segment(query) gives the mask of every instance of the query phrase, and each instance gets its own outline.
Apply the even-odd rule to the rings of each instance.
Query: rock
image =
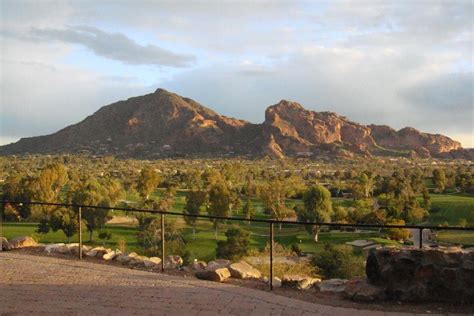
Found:
[[[101,246],[100,247],[96,247],[88,251],[86,254],[89,257],[98,257],[102,258],[104,254],[111,250],[109,250]]]
[[[353,300],[358,301],[369,302],[385,298],[384,288],[369,284],[365,278],[355,278],[346,282],[345,287],[344,294],[349,298]]]
[[[194,261],[186,267],[188,271],[201,271],[206,270],[207,266],[207,263],[203,261]]]
[[[169,255],[165,263],[165,268],[170,269],[175,269],[181,267],[183,264],[183,260],[180,256],[174,255]]]
[[[462,265],[462,269],[473,271],[474,271],[474,261],[470,260],[467,260],[463,261]]]
[[[346,279],[329,279],[331,280],[326,280],[322,281],[317,284],[318,289],[322,292],[344,292],[346,286],[344,285],[348,282],[347,281]]]
[[[9,244],[8,240],[4,237],[0,237],[0,251],[4,251],[9,249]]]
[[[114,259],[119,255],[121,254],[121,251],[117,249],[115,251],[111,251],[104,254],[102,257],[104,260],[109,261]]]
[[[32,238],[28,236],[22,236],[13,239],[8,242],[9,246],[9,249],[16,249],[28,247],[34,247],[38,245],[38,243]]]
[[[216,260],[208,262],[207,267],[208,270],[213,270],[221,268],[228,268],[231,263],[230,260],[222,259],[216,259]]]
[[[72,254],[78,255],[79,253],[79,244],[72,244],[72,246],[69,246],[69,249]],[[85,254],[92,249],[90,246],[82,245],[82,250],[83,254]]]
[[[196,273],[196,277],[200,279],[219,282],[222,282],[226,280],[231,276],[230,271],[226,268],[217,268],[219,269],[211,270],[199,271]]]
[[[281,282],[283,288],[284,287],[293,288],[301,290],[309,289],[310,288],[317,283],[321,282],[321,278],[314,278],[305,276],[295,275],[284,275]]]
[[[63,254],[68,254],[70,253],[70,249],[67,244],[63,244],[65,245],[60,246],[56,248],[55,247],[55,252]]]
[[[241,262],[229,264],[229,268],[228,268],[230,272],[232,277],[240,279],[259,279],[261,276],[261,272],[250,265],[247,262],[243,261],[239,261]]]
[[[149,258],[145,256],[140,256],[138,255],[134,257],[128,262],[128,265],[131,267],[140,267],[145,265],[144,262],[145,260],[149,260]]]
[[[282,283],[281,285],[281,279],[277,277],[273,277],[273,287],[281,287]],[[269,279],[268,277],[264,277],[262,278],[265,283],[269,284],[270,282],[269,283]]]
[[[57,249],[65,245],[64,243],[59,243],[55,244],[49,244],[45,246],[44,250],[48,253],[52,253],[57,252]]]
[[[162,260],[158,257],[150,257],[150,258],[143,260],[144,266],[147,268],[154,268],[161,267],[161,262]]]

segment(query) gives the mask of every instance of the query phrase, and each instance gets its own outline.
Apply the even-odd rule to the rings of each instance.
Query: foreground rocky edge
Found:
[[[350,280],[340,279],[323,280],[307,276],[297,275],[285,275],[281,278],[273,277],[273,286],[299,290],[316,290],[321,292],[338,293],[351,300],[365,302],[388,300],[411,301],[438,301],[474,304],[474,248],[464,249],[458,247],[426,249],[410,248],[381,247],[371,251],[368,256],[366,266],[367,278],[357,277]],[[174,255],[168,255],[163,266],[165,270],[179,270],[194,274],[197,278],[210,281],[223,282],[230,278],[259,281],[269,283],[268,278],[263,276],[260,271],[244,261],[235,262],[225,259],[217,259],[209,262],[195,261],[185,266],[182,257]],[[150,257],[142,256],[134,252],[124,253],[117,249],[113,250],[105,247],[90,247],[83,244],[82,249],[84,258],[95,258],[107,261],[115,261],[131,268],[155,271],[162,270],[162,259],[158,257]],[[0,247],[4,250],[9,250],[30,247],[43,247],[48,254],[57,253],[65,255],[79,255],[79,243],[38,244],[33,238],[26,236],[14,238],[10,241],[4,238],[0,238]]]

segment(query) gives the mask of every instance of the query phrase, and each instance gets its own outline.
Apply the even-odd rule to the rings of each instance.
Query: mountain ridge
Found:
[[[264,122],[256,124],[243,120],[224,116],[193,100],[159,88],[152,93],[123,100],[104,106],[78,123],[66,127],[50,135],[22,138],[18,142],[0,147],[0,155],[28,154],[84,153],[146,158],[197,156],[224,156],[243,155],[252,157],[269,156],[280,158],[292,156],[319,157],[317,156],[344,157],[382,155],[400,155],[424,157],[459,158],[472,159],[474,151],[463,149],[460,143],[444,135],[424,133],[410,127],[397,130],[385,125],[363,125],[352,121],[334,112],[318,112],[307,110],[297,102],[282,100],[266,109]]]

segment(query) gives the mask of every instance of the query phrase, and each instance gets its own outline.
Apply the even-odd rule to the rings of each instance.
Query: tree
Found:
[[[235,261],[240,259],[248,253],[250,241],[250,234],[246,231],[239,228],[230,228],[225,232],[226,240],[224,241],[218,241],[217,243],[216,254],[217,258],[225,258],[230,260]]]
[[[155,190],[158,185],[160,181],[160,177],[158,173],[150,166],[146,166],[141,170],[140,175],[138,179],[137,186],[137,190],[140,195],[144,200],[148,200],[151,193]]]
[[[320,185],[312,186],[308,191],[306,191],[303,195],[304,208],[298,208],[298,212],[297,214],[299,221],[306,222],[329,222],[331,218],[333,211],[332,205],[331,196],[330,192],[324,187]],[[320,228],[318,224],[313,226],[307,226],[307,228],[313,235],[315,242],[318,242],[319,232]]]
[[[440,169],[438,168],[433,170],[433,175],[432,179],[437,191],[437,192],[442,193],[445,189],[447,181],[445,173],[443,169]]]
[[[247,198],[246,202],[244,205],[243,209],[244,217],[249,220],[254,216],[255,211],[251,204],[250,200],[251,199]],[[248,223],[250,226],[250,221]]]
[[[275,220],[281,221],[290,216],[294,214],[293,210],[288,208],[285,203],[288,193],[288,189],[282,181],[278,180],[274,180],[263,185],[259,189],[259,195],[262,200],[264,207],[272,216]],[[282,228],[280,223],[279,230]]]
[[[108,191],[98,182],[94,180],[89,180],[72,193],[72,202],[75,204],[110,207],[112,204],[108,195]],[[109,218],[109,209],[86,208],[82,208],[82,217],[86,222],[86,227],[89,234],[89,240],[92,241],[92,235],[94,230],[101,229]]]
[[[70,209],[64,208],[60,208],[53,213],[50,220],[50,224],[53,231],[55,232],[61,229],[67,238],[67,242],[69,243],[71,237],[79,231],[79,223],[77,213]]]
[[[408,229],[400,228],[390,228],[388,229],[387,230],[387,235],[390,239],[395,240],[405,240],[409,238],[410,236],[410,232]],[[389,221],[388,220],[387,225],[398,225],[403,226],[405,225],[405,221],[400,219],[393,219]]]
[[[206,200],[206,192],[198,189],[195,189],[188,192],[186,196],[186,204],[184,209],[184,213],[190,215],[199,215],[202,206]],[[188,225],[191,225],[193,230],[193,239],[195,238],[196,224],[197,217],[188,216],[184,216],[184,219]]]
[[[231,197],[230,192],[227,186],[223,181],[219,181],[212,185],[209,192],[209,199],[208,214],[212,216],[226,217],[229,216],[230,210]],[[221,220],[214,219],[213,221],[215,232],[215,238],[217,239],[218,226]]]

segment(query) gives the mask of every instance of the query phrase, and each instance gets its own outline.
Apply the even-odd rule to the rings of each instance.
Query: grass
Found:
[[[461,219],[466,219],[468,225],[474,225],[474,196],[470,196],[458,194],[431,194],[431,208],[429,220],[431,224],[438,225],[446,222],[450,225],[457,225]]]
[[[320,234],[320,242],[315,243],[312,238],[303,228],[296,225],[284,225],[281,231],[275,226],[275,242],[289,249],[292,244],[298,244],[303,251],[315,253],[323,249],[324,245],[328,243],[335,244],[343,244],[348,241],[359,239],[369,239],[382,244],[396,244],[396,242],[388,240],[382,238],[378,232],[324,232]],[[186,241],[185,250],[189,251],[192,259],[196,259],[208,261],[215,259],[215,254],[217,243],[214,233],[212,223],[206,220],[198,220],[197,225],[196,234],[193,238],[192,228],[184,224],[184,220],[175,218],[181,227]],[[37,240],[42,243],[58,243],[68,241],[62,231],[39,234],[34,231],[38,228],[36,223],[3,223],[2,227],[4,236],[8,239],[23,235],[33,236]],[[105,243],[105,247],[116,248],[119,240],[122,239],[126,241],[128,251],[135,251],[139,253],[144,253],[144,250],[137,240],[137,229],[134,227],[128,227],[113,225],[106,225],[105,230],[112,232],[112,238]],[[268,242],[268,225],[257,223],[253,223],[249,226],[244,222],[241,227],[251,232],[250,247],[254,252],[263,251]],[[89,234],[84,230],[83,235],[84,244],[95,245],[102,245],[103,243],[98,237],[98,233],[94,231],[93,238],[94,242],[89,242]],[[223,224],[218,228],[217,240],[225,240],[225,230],[235,224],[232,223]],[[78,242],[78,236],[76,235],[71,238],[71,242]]]
[[[437,240],[441,242],[447,242],[447,243],[463,245],[467,247],[474,247],[474,231],[439,231],[437,235]]]

